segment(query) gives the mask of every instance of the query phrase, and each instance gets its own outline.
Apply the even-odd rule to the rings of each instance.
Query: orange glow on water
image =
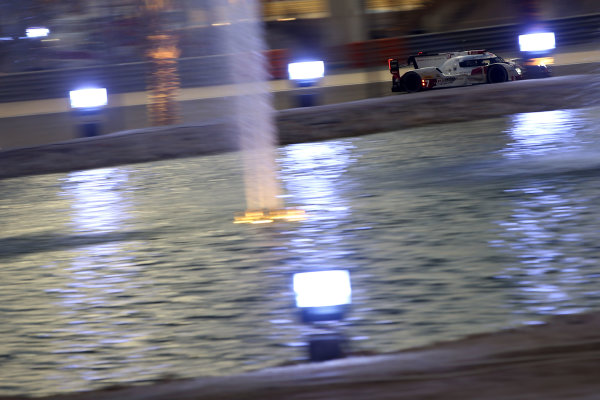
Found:
[[[280,221],[292,222],[306,220],[305,210],[297,209],[285,208],[287,209],[269,210],[248,210],[244,212],[236,214],[234,218],[234,223],[246,223],[255,224],[270,223]]]

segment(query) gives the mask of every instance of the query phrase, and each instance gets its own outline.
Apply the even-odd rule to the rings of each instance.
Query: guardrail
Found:
[[[457,49],[480,48],[502,51],[518,51],[518,35],[524,33],[520,24],[505,25],[441,33],[443,34],[414,35],[410,41],[411,51],[444,51]],[[558,46],[569,46],[596,40],[600,37],[600,14],[557,19],[543,22],[541,25],[546,29],[555,33]]]
[[[521,27],[515,24],[456,31],[408,36],[351,43],[341,48],[327,50],[325,59],[329,71],[338,69],[380,67],[385,68],[388,57],[406,58],[409,54],[419,51],[441,51],[482,48],[500,52],[517,52],[517,38]],[[67,97],[69,91],[81,85],[93,83],[107,88],[110,93],[119,93],[143,91],[147,88],[146,79],[149,69],[148,62],[137,62],[124,64],[102,65],[91,67],[18,73],[0,76],[0,102],[8,102]],[[228,74],[224,72],[223,65],[228,65],[230,56],[224,55],[209,56],[179,59],[178,64],[181,86],[185,88],[224,84],[228,83]],[[558,47],[587,43],[600,40],[600,14],[595,14],[544,21],[545,26],[555,32]],[[269,50],[266,54],[270,62],[272,77],[284,80],[287,76],[287,63],[291,54],[288,49]],[[236,58],[233,62],[244,62]]]
[[[414,54],[420,51],[433,52],[474,49],[486,49],[492,51],[514,53],[518,53],[518,35],[523,33],[521,25],[517,24],[503,25],[437,33],[413,35],[400,38],[404,47],[398,46],[394,58],[406,59],[410,54]],[[588,15],[551,20],[541,23],[545,28],[555,33],[558,48],[591,42],[600,40],[600,14]],[[387,57],[382,60],[377,51],[374,52],[370,50],[365,50],[362,55],[361,66],[384,66],[387,62]],[[345,60],[334,60],[338,64],[342,64],[348,60],[357,59],[355,48],[360,47],[369,48],[369,46],[361,43],[370,43],[376,46],[376,41],[349,44],[346,52],[347,56]]]

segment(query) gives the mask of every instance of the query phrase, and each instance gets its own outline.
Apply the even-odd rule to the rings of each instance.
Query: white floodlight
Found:
[[[351,292],[350,275],[348,271],[342,270],[327,270],[323,271],[319,271],[299,273],[294,274],[293,279],[293,287],[296,299],[296,305],[300,310],[301,318],[304,322],[342,320],[347,307],[351,302]]]
[[[45,37],[49,35],[50,31],[48,28],[42,27],[31,27],[26,29],[26,37],[29,38]]]
[[[533,52],[544,51],[554,49],[556,45],[555,40],[555,36],[553,32],[542,32],[540,33],[533,33],[529,34],[519,35],[519,45],[521,51]]]
[[[324,322],[329,321],[327,327],[332,328],[331,321],[338,321],[344,319],[344,314],[351,301],[351,294],[350,273],[345,270],[326,270],[312,272],[296,273],[293,277],[293,287],[296,298],[296,304],[300,311],[301,321],[308,323],[320,321]],[[312,336],[309,341],[309,353],[311,361],[323,361],[343,357],[343,337],[336,333],[329,332],[325,335],[320,334]]]
[[[107,105],[108,100],[107,97],[107,92],[106,88],[87,88],[83,89],[74,90],[69,92],[70,102],[72,108],[96,108],[101,107]]]
[[[344,270],[330,270],[326,271],[318,271],[293,274],[293,286],[296,298],[296,304],[298,308],[343,306],[351,303],[351,288],[349,272]]]
[[[288,71],[289,79],[294,80],[307,81],[311,81],[316,80],[324,76],[324,61],[305,61],[303,62],[296,62],[288,64]]]

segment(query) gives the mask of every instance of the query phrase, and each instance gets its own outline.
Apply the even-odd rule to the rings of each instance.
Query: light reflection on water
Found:
[[[506,231],[500,240],[495,241],[494,245],[506,248],[518,260],[518,264],[506,269],[506,274],[501,278],[514,280],[517,285],[516,301],[525,307],[519,313],[544,315],[577,313],[585,310],[579,300],[582,295],[579,288],[590,280],[585,275],[589,267],[597,266],[596,246],[588,240],[597,232],[597,219],[591,226],[585,215],[593,215],[594,211],[589,210],[590,199],[582,196],[573,188],[569,176],[555,179],[529,179],[513,188],[505,189],[506,193],[513,197],[514,211],[507,219],[497,223]],[[568,168],[573,165],[578,169],[582,167],[571,161],[584,152],[585,146],[590,144],[594,152],[595,135],[591,137],[581,134],[585,119],[580,110],[558,110],[545,112],[514,115],[512,127],[507,132],[513,140],[502,152],[509,159],[540,157],[546,156]],[[588,250],[577,256],[571,256],[573,246],[579,246]],[[528,321],[532,323],[541,321]]]
[[[506,269],[504,279],[509,278],[516,283],[518,290],[516,301],[525,307],[517,312],[544,315],[582,312],[584,308],[579,299],[583,294],[580,290],[588,281],[586,275],[588,268],[596,266],[598,262],[593,243],[588,240],[597,232],[597,219],[592,225],[584,217],[591,213],[586,202],[563,189],[571,184],[551,186],[546,183],[532,182],[525,187],[507,190],[514,198],[514,212],[505,220],[498,223],[506,231],[496,244],[505,247],[512,255],[518,259],[518,263]],[[583,248],[574,255],[572,249],[575,246]]]
[[[127,177],[128,171],[124,168],[107,168],[69,173],[65,179],[63,195],[70,199],[72,211],[73,231],[93,233],[116,231],[122,229],[125,222],[129,217],[127,210],[128,206],[127,200],[120,191],[128,186]]]
[[[50,334],[55,338],[51,351],[59,360],[60,367],[48,377],[59,384],[58,390],[68,391],[71,387],[70,380],[74,374],[84,381],[96,381],[117,380],[127,371],[122,368],[97,368],[103,365],[112,365],[111,359],[106,359],[106,349],[126,353],[128,349],[138,346],[138,340],[144,336],[144,332],[130,329],[130,318],[138,312],[123,301],[132,290],[139,289],[139,285],[131,281],[136,271],[135,259],[126,255],[135,249],[136,241],[119,240],[107,243],[103,242],[81,246],[75,249],[61,272],[63,279],[62,286],[44,289],[58,299],[57,305],[62,307],[59,318],[61,325]],[[61,196],[69,201],[71,220],[69,224],[72,231],[79,234],[101,236],[108,233],[128,230],[128,220],[132,219],[131,212],[134,206],[125,191],[130,187],[127,168],[105,168],[69,173],[62,181]],[[142,370],[134,368],[126,372],[145,375]],[[145,297],[139,293],[137,303]],[[121,361],[126,366],[128,356]]]
[[[342,141],[331,141],[327,142],[291,145],[283,148],[280,160],[281,174],[291,201],[308,213],[310,219],[294,228],[293,235],[289,240],[289,249],[290,255],[298,254],[298,262],[292,268],[299,269],[319,269],[336,267],[349,268],[343,247],[344,237],[337,228],[348,221],[351,212],[349,202],[342,194],[343,186],[348,184],[343,175],[354,161],[351,156],[352,144]]]
[[[281,147],[279,165],[287,204],[305,209],[310,217],[307,221],[260,226],[231,224],[233,214],[245,207],[239,154],[234,154],[0,181],[0,217],[4,228],[0,234],[0,338],[0,394],[40,394],[93,388],[114,383],[155,379],[163,374],[198,376],[237,372],[303,359],[306,329],[296,318],[290,284],[294,272],[327,268],[348,269],[352,275],[353,307],[345,328],[356,350],[391,351],[524,323],[537,323],[548,315],[583,311],[600,305],[600,268],[596,242],[600,223],[600,186],[595,176],[600,166],[593,155],[600,149],[594,109],[519,115],[503,119],[434,126],[356,138]]]
[[[524,157],[539,156],[558,151],[563,152],[577,150],[584,144],[577,134],[577,130],[582,128],[582,122],[580,118],[584,112],[577,110],[556,110],[543,112],[517,114],[511,117],[512,123],[510,128],[506,132],[513,141],[501,150],[505,157],[512,159]]]

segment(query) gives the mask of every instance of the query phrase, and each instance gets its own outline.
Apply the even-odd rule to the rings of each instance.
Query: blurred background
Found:
[[[1,73],[43,70],[47,69],[136,62],[146,60],[147,38],[154,30],[167,30],[176,36],[181,58],[220,54],[219,41],[212,40],[231,22],[225,20],[222,2],[213,0],[172,0],[168,1],[120,0],[80,0],[65,2],[54,0],[8,0],[0,4]],[[579,42],[590,40],[590,34],[597,34],[598,19],[591,19],[586,27],[586,19],[564,20],[574,17],[598,13],[600,7],[595,0],[514,0],[507,2],[485,2],[467,0],[260,0],[262,18],[265,23],[268,47],[272,50],[287,49],[293,55],[317,55],[340,64],[351,63],[354,55],[349,48],[374,48],[378,43],[360,43],[378,39],[403,38],[402,48],[395,48],[395,53],[411,49],[413,41],[419,41],[414,35],[528,23],[534,19],[549,23],[579,25],[577,32],[572,32]],[[160,19],[153,24],[149,23],[148,14],[160,13]],[[28,34],[28,28],[47,28],[45,33]],[[507,38],[504,47],[515,47],[512,38]]]
[[[65,140],[80,136],[66,102],[69,91],[80,86],[98,86],[107,88],[109,115],[98,134],[157,125],[193,122],[186,110],[202,108],[212,115],[213,108],[198,103],[201,99],[214,98],[213,94],[179,90],[227,84],[231,81],[222,66],[231,64],[222,41],[232,26],[226,8],[243,0],[79,0],[65,2],[54,0],[8,0],[0,3],[0,101],[5,105],[0,113],[0,148],[6,148]],[[419,51],[444,51],[484,48],[504,56],[516,56],[518,51],[517,36],[525,30],[539,27],[556,32],[557,52],[596,51],[600,30],[600,4],[595,0],[510,0],[506,2],[484,2],[471,0],[261,0],[259,13],[264,23],[266,44],[265,54],[269,72],[274,81],[287,79],[287,63],[302,59],[319,59],[326,63],[326,76],[367,70],[383,73],[364,77],[348,76],[345,80],[329,84],[339,88],[321,97],[325,103],[388,95],[387,58],[394,57],[405,59],[409,54]],[[163,104],[162,111],[148,107],[145,91],[166,91],[166,97],[176,98],[177,106]],[[278,93],[293,90],[292,84],[273,85],[276,109],[297,106],[289,96]],[[349,89],[365,80],[385,82],[378,90],[358,91]],[[28,104],[22,102],[60,98],[60,102]],[[157,71],[162,68],[163,82],[156,82]],[[43,135],[34,128],[41,124],[46,127]]]
[[[589,79],[573,77],[561,82],[596,85],[599,68],[600,2],[596,0],[483,1],[479,0],[172,0],[2,0],[0,4],[0,166],[30,164],[46,169],[68,160],[108,159],[123,162],[122,166],[0,180],[0,376],[0,395],[42,395],[153,381],[166,376],[191,377],[229,374],[306,360],[307,340],[315,331],[298,321],[290,284],[295,273],[325,268],[348,270],[352,275],[352,312],[343,325],[356,353],[385,353],[524,324],[540,324],[550,315],[574,314],[600,308],[600,260],[597,242],[600,222],[598,95],[589,95],[589,109],[572,109],[567,99],[549,111],[424,126],[390,132],[277,147],[277,160],[286,204],[305,210],[310,218],[298,224],[233,225],[233,216],[245,209],[244,159],[239,152],[137,164],[126,163],[133,152],[164,155],[167,141],[183,152],[202,141],[208,147],[229,133],[222,127],[241,115],[259,114],[239,100],[248,81],[270,89],[276,110],[298,107],[297,94],[310,88],[319,95],[314,105],[405,94],[392,93],[387,57],[403,59],[414,52],[488,49],[506,58],[519,56],[518,35],[531,31],[553,31],[556,36],[554,75],[588,73]],[[287,78],[287,63],[306,59],[324,60],[325,76],[311,88],[302,87]],[[265,27],[261,51],[248,51],[234,30],[256,33],[256,19]],[[476,87],[445,91],[458,109],[479,113],[462,95]],[[93,88],[100,101],[71,97],[72,90]],[[270,80],[247,73],[259,60],[268,68]],[[340,114],[313,124],[336,132]],[[432,94],[421,97],[445,114],[449,109]],[[508,93],[533,82],[512,82],[494,93]],[[260,133],[263,126],[243,117],[238,125]],[[237,7],[253,7],[252,19],[232,12]],[[396,122],[398,102],[382,109]],[[18,148],[71,140],[68,144],[21,150]],[[558,98],[538,80],[541,96]],[[131,147],[118,139],[140,137]],[[364,107],[354,121],[374,109]],[[494,95],[491,102],[508,102]]]

